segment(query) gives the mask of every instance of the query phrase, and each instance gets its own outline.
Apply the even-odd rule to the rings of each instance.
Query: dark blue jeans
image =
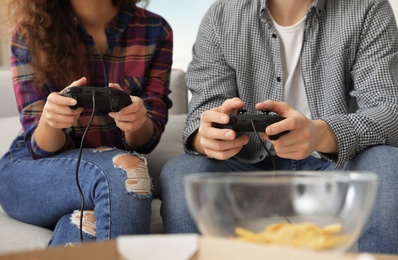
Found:
[[[369,220],[363,230],[358,242],[358,252],[365,252],[398,254],[398,219],[397,215],[398,209],[398,148],[387,146],[376,146],[367,149],[356,155],[353,159],[346,163],[343,170],[360,171],[368,171],[377,173],[379,182],[378,187],[378,192],[374,208]],[[257,164],[249,164],[243,163],[233,158],[225,161],[210,159],[204,156],[196,156],[184,154],[166,163],[160,176],[159,185],[159,193],[162,201],[161,212],[166,233],[186,233],[199,232],[191,217],[186,204],[184,194],[184,176],[194,173],[207,172],[265,171],[274,169],[270,157]],[[335,170],[334,164],[326,160],[311,156],[302,160],[292,160],[275,157],[276,163],[276,170],[311,170],[328,171]]]

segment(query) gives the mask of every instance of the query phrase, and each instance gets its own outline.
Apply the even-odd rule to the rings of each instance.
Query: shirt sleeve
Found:
[[[352,81],[354,85],[354,90],[350,93],[356,100],[358,107],[355,113],[344,115],[334,115],[329,117],[321,118],[328,123],[335,135],[338,143],[338,154],[321,154],[326,158],[330,159],[335,162],[337,168],[341,168],[345,162],[351,159],[359,152],[371,146],[378,145],[389,145],[398,146],[398,131],[397,131],[398,119],[398,34],[396,22],[391,7],[387,1],[374,1],[373,5],[369,5],[369,9],[363,23],[359,45],[356,50],[356,60],[351,72]]]
[[[185,151],[192,154],[199,154],[189,146],[189,139],[194,132],[199,128],[201,114],[205,111],[218,107],[226,100],[238,96],[237,89],[236,75],[234,70],[230,67],[225,59],[219,40],[219,30],[222,30],[218,13],[222,8],[222,3],[218,2],[211,6],[202,20],[193,49],[193,57],[187,71],[186,80],[188,88],[191,92],[192,96],[189,107],[186,124],[183,134],[183,143]]]
[[[35,88],[34,85],[35,74],[31,64],[31,57],[23,39],[16,30],[12,37],[10,46],[11,48],[11,66],[13,83],[15,96],[19,112],[20,112],[20,120],[24,133],[25,143],[32,156],[34,159],[47,157],[66,149],[74,145],[73,141],[70,138],[64,131],[67,138],[64,147],[58,152],[48,152],[40,148],[37,144],[33,136],[41,116],[46,100],[47,96],[50,92],[48,87],[44,86],[43,88]]]
[[[149,153],[156,147],[159,142],[168,120],[168,109],[172,106],[172,102],[168,97],[170,90],[169,86],[172,60],[173,44],[173,33],[171,28],[167,22],[163,18],[158,28],[159,40],[148,71],[148,79],[145,86],[145,90],[140,97],[142,99],[147,110],[147,116],[152,121],[154,128],[151,139],[144,145],[139,147],[131,147],[126,144],[126,148],[129,150],[133,150],[142,153]]]

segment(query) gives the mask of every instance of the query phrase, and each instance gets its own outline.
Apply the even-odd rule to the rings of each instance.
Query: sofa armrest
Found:
[[[172,108],[169,110],[169,114],[173,115],[186,114],[188,110],[188,94],[187,87],[185,81],[185,73],[183,70],[177,69],[172,69],[170,80],[170,88],[171,92],[169,96],[170,99],[172,100],[173,104]]]
[[[0,67],[0,95],[1,99],[0,106],[0,118],[5,117],[19,116],[19,112],[18,111],[14,92],[13,87],[11,71],[12,70],[8,67]]]
[[[145,156],[147,160],[149,173],[152,179],[153,189],[153,194],[156,198],[157,194],[157,188],[159,176],[164,165],[171,159],[185,152],[182,145],[182,135],[185,124],[186,114],[182,114],[180,115],[170,115],[168,124],[166,126],[165,130],[157,147],[150,154],[146,154]]]
[[[171,93],[169,96],[173,103],[172,107],[169,111],[169,119],[164,132],[158,145],[150,154],[144,155],[147,159],[149,172],[151,176],[153,184],[153,193],[156,198],[157,195],[157,190],[158,178],[165,163],[169,160],[180,154],[185,153],[182,144],[182,135],[185,124],[186,116],[188,109],[188,94],[185,79],[185,73],[183,70],[173,69],[171,73],[170,86]]]

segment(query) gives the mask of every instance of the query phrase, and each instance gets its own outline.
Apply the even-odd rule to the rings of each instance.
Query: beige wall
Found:
[[[395,16],[398,21],[398,1],[396,0],[390,0],[390,2],[393,8],[395,15]]]
[[[9,66],[9,46],[8,48],[9,37],[6,29],[4,24],[6,17],[5,11],[8,0],[0,0],[0,66]]]
[[[0,42],[0,66],[8,66],[9,62],[9,58],[8,45],[6,40],[1,39]]]

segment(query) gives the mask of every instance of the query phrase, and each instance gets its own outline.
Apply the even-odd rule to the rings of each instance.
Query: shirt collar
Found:
[[[313,9],[317,11],[315,13],[319,16],[321,15],[325,7],[325,4],[327,0],[314,0],[314,1],[310,9]]]

